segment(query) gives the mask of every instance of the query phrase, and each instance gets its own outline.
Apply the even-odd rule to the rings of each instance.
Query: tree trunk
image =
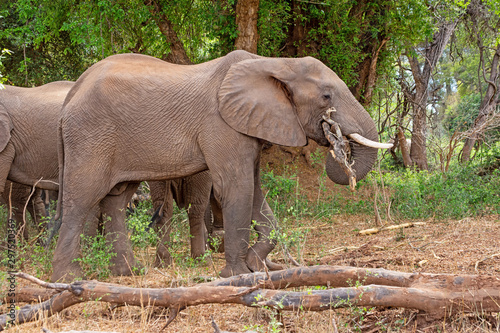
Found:
[[[170,45],[170,53],[163,57],[163,60],[173,63],[178,64],[190,64],[192,63],[185,51],[184,47],[177,34],[173,28],[173,24],[163,12],[161,6],[160,2],[157,0],[145,0],[145,4],[148,6],[150,11],[162,34],[166,37],[167,41]]]
[[[486,123],[490,115],[494,113],[497,105],[500,91],[498,81],[500,69],[499,61],[500,59],[500,44],[499,42],[491,63],[491,67],[489,79],[485,79],[489,85],[480,106],[479,113],[472,127],[468,132],[470,133],[466,139],[464,146],[462,150],[461,159],[462,163],[469,161],[470,159],[471,152],[476,142],[481,139],[481,137],[484,133]],[[478,42],[481,52],[481,63],[483,63],[483,46],[480,40]]]
[[[377,64],[380,52],[385,48],[386,44],[389,39],[380,35],[378,39],[370,38],[368,42],[366,42],[371,49],[370,55],[365,58],[358,68],[359,78],[358,83],[351,90],[356,99],[365,107],[371,103],[373,90],[377,79]]]
[[[307,47],[312,41],[308,37],[309,32],[311,23],[308,24],[307,20],[302,20],[303,17],[307,17],[307,11],[301,7],[304,4],[296,0],[291,0],[291,17],[292,19],[288,27],[288,37],[286,42],[286,46],[284,50],[284,56],[292,57],[301,56],[305,56],[309,53]],[[312,22],[313,28],[315,22]]]
[[[407,141],[402,128],[400,127],[399,126],[398,133],[398,140],[400,148],[400,149],[403,159],[404,166],[407,168],[411,166],[412,164],[412,160],[411,160]]]
[[[413,107],[413,120],[412,143],[410,153],[411,159],[416,167],[422,170],[427,170],[428,168],[426,149],[427,119],[427,112],[426,114],[428,95],[429,97],[428,87],[431,75],[449,40],[458,22],[457,20],[446,23],[441,26],[434,36],[432,41],[426,46],[424,54],[425,61],[422,68],[416,57],[408,55],[409,60],[415,84],[415,92],[410,97]],[[413,49],[413,53],[417,52]]]
[[[235,41],[235,49],[244,50],[256,54],[257,52],[257,46],[259,37],[257,28],[258,18],[259,0],[238,0],[236,7],[236,22],[238,33],[238,35]]]

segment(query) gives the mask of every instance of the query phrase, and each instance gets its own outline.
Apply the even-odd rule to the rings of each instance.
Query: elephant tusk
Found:
[[[356,142],[362,145],[367,146],[372,148],[383,149],[388,149],[393,147],[393,144],[389,143],[381,143],[374,141],[368,139],[356,133],[352,133],[347,136],[352,139]]]

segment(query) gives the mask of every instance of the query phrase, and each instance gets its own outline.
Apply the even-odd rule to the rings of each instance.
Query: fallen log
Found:
[[[189,306],[212,303],[225,303],[240,304],[251,307],[267,307],[282,310],[290,310],[321,311],[340,307],[365,306],[401,307],[420,310],[439,318],[457,313],[486,312],[500,312],[500,278],[491,276],[443,274],[407,273],[378,269],[368,269],[334,266],[315,266],[311,267],[301,267],[275,272],[247,274],[197,285],[192,287],[168,288],[135,288],[94,281],[80,281],[69,284],[53,284],[44,282],[22,273],[17,275],[46,287],[63,291],[43,303],[25,306],[15,312],[13,318],[6,314],[0,316],[0,330],[6,327],[7,323],[16,324],[37,320],[40,311],[45,311],[46,316],[50,316],[68,307],[78,303],[97,300],[114,304],[140,306],[156,306],[165,307],[171,310],[167,325],[175,318],[179,311]],[[277,290],[300,286],[316,286],[341,287],[332,289],[299,291]]]
[[[39,288],[35,287],[18,287],[15,294],[13,298],[16,303],[28,303],[44,301],[49,299],[53,296],[60,292],[56,290]],[[6,294],[3,298],[0,298],[0,301],[4,304],[8,303],[9,299]]]

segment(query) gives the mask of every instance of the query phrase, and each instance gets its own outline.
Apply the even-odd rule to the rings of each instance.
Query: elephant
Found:
[[[40,198],[40,189],[53,190],[58,191],[57,130],[57,125],[61,108],[66,95],[74,83],[61,81],[32,88],[25,88],[5,85],[5,89],[0,90],[0,192],[5,203],[9,203],[9,194],[11,198],[11,204],[16,208],[14,217],[20,229],[23,221],[23,209],[33,186],[37,187],[36,193],[33,194],[32,199],[33,204],[27,205],[34,221],[47,214]],[[27,240],[29,230],[24,226],[23,237]],[[9,190],[12,183],[12,192]]]
[[[0,90],[0,193],[4,192],[5,183],[7,179],[13,182],[33,187],[35,184],[37,188],[58,191],[58,182],[57,127],[61,107],[66,96],[74,82],[59,81],[32,88],[25,88],[5,85],[5,89]]]
[[[310,138],[323,146],[330,146],[322,128],[327,115],[340,126],[342,136],[348,137],[353,167],[359,180],[367,174],[376,159],[378,135],[374,121],[354,97],[344,82],[329,68],[316,58],[267,58],[239,50],[198,65],[175,65],[153,57],[137,54],[113,55],[94,64],[81,75],[69,93],[63,106],[59,125],[60,197],[63,209],[62,224],[53,260],[54,272],[50,280],[70,280],[82,275],[80,266],[73,260],[80,255],[78,238],[86,216],[93,207],[109,199],[110,195],[123,196],[136,187],[139,181],[169,180],[186,177],[206,170],[210,171],[214,195],[222,208],[225,238],[225,265],[219,274],[224,277],[261,270],[266,266],[270,269],[281,269],[281,265],[274,264],[267,257],[276,245],[276,240],[269,235],[276,226],[276,220],[261,190],[259,164],[262,146],[265,141],[284,146],[305,146]],[[349,180],[339,164],[327,160],[327,174],[335,183],[346,184]],[[133,253],[123,244],[118,255],[124,266],[133,262]],[[114,224],[111,220],[117,243],[127,242],[125,226]],[[252,225],[259,236],[253,245],[248,243]]]
[[[163,181],[153,181],[149,182],[151,197],[155,212],[149,227],[155,225],[159,233],[160,240],[157,247],[154,265],[157,267],[170,265],[172,261],[168,248],[170,242],[171,222],[173,214],[173,201],[175,201],[178,207],[186,209],[187,211],[191,237],[190,241],[191,245],[191,258],[202,258],[209,246],[216,251],[222,251],[222,244],[216,244],[223,242],[223,224],[221,210],[220,206],[213,196],[212,187],[212,181],[209,171],[204,171],[188,177],[178,179]]]

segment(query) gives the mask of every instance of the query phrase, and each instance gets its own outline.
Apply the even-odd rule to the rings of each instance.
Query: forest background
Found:
[[[0,5],[0,70],[2,83],[26,87],[35,86],[58,80],[75,80],[92,64],[112,54],[128,52],[146,54],[179,64],[199,63],[222,56],[235,49],[243,49],[263,56],[276,57],[312,56],[318,58],[338,74],[376,121],[381,141],[394,140],[395,147],[380,158],[378,182],[384,181],[395,190],[396,198],[391,201],[402,205],[390,208],[409,218],[421,218],[440,210],[437,206],[449,204],[451,194],[459,206],[442,215],[457,217],[500,212],[500,202],[498,182],[500,159],[500,118],[498,109],[500,90],[500,2],[496,0],[380,0],[374,1],[334,0],[179,0],[175,1],[157,0],[132,1],[128,0],[1,0]],[[405,213],[403,205],[410,205],[417,214]],[[434,197],[434,207],[426,201]]]

